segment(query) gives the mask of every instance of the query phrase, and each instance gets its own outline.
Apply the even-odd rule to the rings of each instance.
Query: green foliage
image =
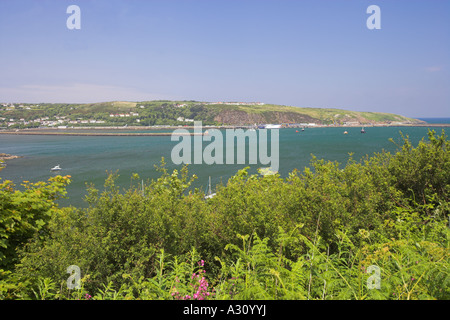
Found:
[[[57,176],[49,179],[48,183],[44,182],[32,183],[24,181],[22,185],[25,191],[16,190],[12,181],[7,180],[0,183],[0,267],[8,269],[16,262],[16,256],[15,252],[17,248],[36,235],[42,240],[48,233],[47,225],[52,216],[57,213],[57,205],[54,201],[66,194],[65,187],[70,181],[70,176]]]
[[[50,237],[49,230],[50,230],[49,223],[54,216],[58,215],[59,209],[55,201],[66,194],[65,188],[70,181],[70,176],[57,176],[51,178],[46,182],[31,183],[27,181],[22,182],[23,191],[16,190],[12,181],[6,180],[0,183],[0,297],[27,297],[25,288],[29,285],[27,281],[19,278],[12,272],[16,263],[18,262],[17,254],[17,250],[22,248],[29,240],[35,239],[36,243],[42,243],[46,238]]]
[[[450,143],[445,135],[444,131],[437,138],[434,131],[428,131],[428,137],[429,141],[427,144],[423,139],[419,142],[418,146],[414,148],[406,137],[400,151],[392,157],[389,167],[389,172],[395,179],[395,186],[407,196],[411,205],[416,208],[420,209],[424,215],[436,217],[444,214],[449,211],[448,203],[449,201],[448,196],[450,189],[450,158],[449,154],[450,150]]]
[[[450,241],[448,196],[450,188],[449,173],[450,158],[447,137],[430,132],[428,139],[414,148],[406,137],[397,154],[379,153],[356,162],[351,156],[345,167],[313,157],[310,167],[301,172],[294,171],[284,180],[278,175],[250,175],[247,168],[240,171],[223,186],[218,188],[213,198],[205,199],[202,192],[190,188],[195,176],[189,177],[187,166],[169,173],[163,160],[160,167],[161,177],[142,186],[137,175],[132,175],[130,189],[122,191],[115,185],[116,173],[111,173],[105,182],[105,190],[101,193],[93,186],[89,186],[86,200],[90,206],[86,209],[56,208],[53,202],[57,194],[63,194],[64,178],[45,184],[27,184],[24,193],[12,192],[12,182],[2,183],[1,196],[3,232],[13,232],[20,241],[9,242],[12,236],[2,238],[9,248],[15,247],[19,253],[18,259],[9,258],[9,269],[0,273],[0,296],[6,299],[353,299],[450,299],[449,249]],[[67,289],[66,282],[68,275],[66,269],[71,265],[78,265],[82,272],[81,289]],[[380,272],[380,289],[370,287],[375,266]]]

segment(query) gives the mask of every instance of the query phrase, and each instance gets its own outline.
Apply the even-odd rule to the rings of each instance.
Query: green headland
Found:
[[[332,126],[407,125],[423,124],[423,121],[395,114],[375,112],[361,112],[330,108],[313,108],[299,107],[253,102],[212,102],[159,100],[137,102],[121,101],[81,104],[57,103],[39,103],[35,104],[15,103],[0,103],[0,128],[6,129],[44,128],[99,127],[112,127],[131,126],[135,127],[192,125],[194,121],[202,121],[203,125],[226,126],[249,126],[257,124],[311,125]]]

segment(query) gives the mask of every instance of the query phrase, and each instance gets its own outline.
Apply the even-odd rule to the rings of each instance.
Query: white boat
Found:
[[[211,186],[211,177],[209,177],[208,191],[204,198],[206,199],[210,199],[214,197],[216,194],[217,193],[212,193]]]
[[[279,125],[273,124],[267,124],[265,127],[265,129],[277,129],[281,128],[281,125],[277,124]]]
[[[57,171],[61,170],[61,169],[60,165],[58,165],[56,166],[52,168],[51,167],[51,171]]]

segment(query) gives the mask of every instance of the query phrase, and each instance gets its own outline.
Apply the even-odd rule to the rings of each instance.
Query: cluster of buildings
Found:
[[[207,102],[203,104],[212,105],[222,104],[225,105],[263,105],[266,103],[258,102]]]
[[[194,119],[190,119],[182,117],[178,117],[177,120],[177,121],[184,122],[194,122]]]
[[[4,103],[3,102],[2,107],[6,108],[4,109],[8,111],[10,110],[14,110],[17,108],[15,107],[22,109],[30,110],[31,108],[29,106],[25,106],[21,104],[16,106],[12,103]]]
[[[23,118],[17,119],[0,117],[0,122],[2,122],[8,127],[16,125],[23,125],[27,126],[30,125],[42,127],[52,127],[65,128],[69,125],[86,124],[102,124],[106,122],[102,120],[86,120],[80,119],[74,120],[68,119],[64,116],[56,116],[51,119],[48,117],[37,118],[32,120],[26,120]]]
[[[130,113],[111,114],[108,116],[113,117],[135,117],[139,116],[139,114],[134,112],[130,112]]]

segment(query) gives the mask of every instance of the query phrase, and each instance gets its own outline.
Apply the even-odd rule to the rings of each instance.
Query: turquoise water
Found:
[[[121,187],[126,188],[130,186],[132,173],[138,173],[143,180],[155,179],[161,175],[153,168],[160,163],[163,156],[166,160],[169,171],[182,166],[171,163],[171,151],[178,141],[171,141],[171,136],[154,137],[124,136],[102,137],[74,136],[28,136],[0,135],[0,152],[23,156],[21,159],[7,160],[7,167],[0,172],[0,178],[12,180],[17,184],[24,180],[34,181],[43,181],[56,174],[71,175],[73,182],[67,187],[69,199],[60,201],[64,205],[86,206],[83,200],[87,183],[94,183],[100,190],[107,175],[106,171],[114,172],[118,170],[120,176],[118,182]],[[298,129],[279,129],[279,172],[284,178],[295,168],[301,170],[310,163],[312,153],[319,158],[345,163],[349,157],[349,153],[353,153],[353,157],[358,160],[366,154],[372,154],[384,150],[394,152],[397,148],[389,139],[389,137],[400,143],[401,139],[400,131],[408,135],[414,144],[427,135],[428,127],[368,127],[365,134],[360,134],[360,128],[308,128],[303,132]],[[250,173],[256,173],[258,168],[266,166],[260,163],[253,165],[247,164],[240,165],[236,164],[210,165],[189,165],[189,172],[198,176],[194,186],[205,190],[210,176],[213,185],[224,183],[240,169],[250,165]],[[64,169],[57,173],[50,172],[50,168],[58,164]],[[203,149],[211,142],[203,141]],[[440,134],[440,128],[434,128]],[[345,130],[349,131],[347,135],[343,134]]]

